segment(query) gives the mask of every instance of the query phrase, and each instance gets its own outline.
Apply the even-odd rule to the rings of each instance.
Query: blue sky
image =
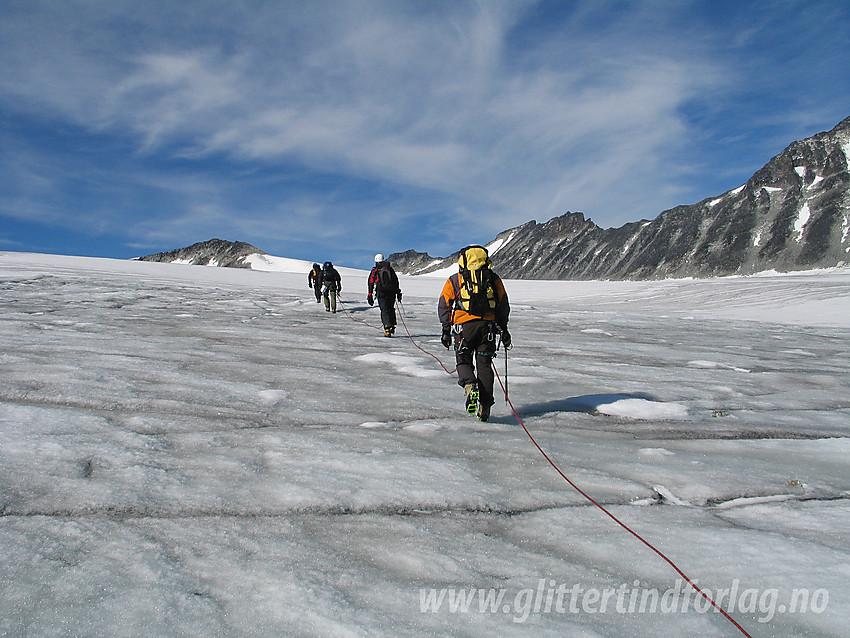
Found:
[[[675,205],[693,203],[737,187],[789,143],[831,128],[850,114],[850,1],[639,2],[594,0],[569,2],[240,1],[2,0],[0,16],[0,249],[125,258],[176,248],[215,237],[250,242],[271,254],[364,267],[376,252],[390,253],[411,248],[443,256],[466,244],[491,240],[498,232],[533,219],[541,222],[569,211],[580,211],[604,228],[651,217]]]

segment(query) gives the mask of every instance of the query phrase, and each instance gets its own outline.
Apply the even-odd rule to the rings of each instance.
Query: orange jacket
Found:
[[[459,307],[456,301],[458,299],[460,286],[458,272],[449,278],[445,284],[438,302],[438,315],[443,328],[448,328],[453,324],[462,324],[472,320],[477,320],[481,319],[494,321],[502,328],[507,328],[510,309],[507,293],[501,280],[494,272],[492,276],[492,283],[496,298],[496,307],[494,311],[487,313],[482,317],[471,314]]]

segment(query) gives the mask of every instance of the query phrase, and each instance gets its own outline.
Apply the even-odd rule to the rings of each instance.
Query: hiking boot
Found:
[[[473,383],[469,383],[464,386],[465,394],[465,406],[466,412],[470,415],[475,415],[476,413],[478,401],[478,393],[477,386]]]
[[[482,404],[478,409],[477,416],[478,420],[482,422],[486,422],[489,420],[490,412],[490,406],[486,406]]]
[[[393,333],[391,327],[385,327],[384,331],[385,337],[391,337]]]

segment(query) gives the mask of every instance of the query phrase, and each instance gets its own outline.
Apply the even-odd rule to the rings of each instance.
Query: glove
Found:
[[[402,300],[402,293],[400,290],[397,294],[397,299],[400,303]]]
[[[510,349],[512,341],[511,336],[507,329],[503,328],[501,331],[501,340],[503,345],[505,349]]]
[[[370,294],[368,295],[367,296],[367,301],[370,306],[373,306],[374,304],[374,299],[372,295]]]
[[[443,328],[441,339],[441,343],[447,350],[450,346],[452,341],[451,331],[447,328]]]

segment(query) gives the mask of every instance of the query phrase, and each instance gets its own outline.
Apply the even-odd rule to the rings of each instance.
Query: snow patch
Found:
[[[810,208],[808,202],[805,202],[800,209],[794,228],[799,240],[802,235],[804,228],[811,216]]]
[[[505,246],[510,243],[517,232],[513,232],[507,237],[503,239],[497,239],[490,243],[486,247],[490,256],[495,254]]]
[[[800,499],[799,495],[789,494],[780,494],[778,495],[751,497],[742,497],[723,502],[715,506],[718,509],[729,509],[739,507],[771,503],[782,502]]]
[[[804,179],[806,178],[807,170],[808,170],[806,166],[797,166],[793,168],[795,169],[794,170],[798,175],[798,176]]]
[[[751,372],[749,369],[741,368],[709,360],[693,360],[688,362],[688,366],[692,368],[705,369],[727,369],[739,372],[747,373]]]
[[[458,272],[458,266],[457,262],[451,262],[447,267],[430,272],[418,274],[424,278],[441,278],[445,279]]]
[[[653,457],[657,458],[659,457],[672,456],[676,454],[671,451],[664,448],[642,448],[637,452],[642,456]]]
[[[419,269],[412,272],[411,274],[415,275],[428,276],[433,276],[433,273],[427,273],[423,272],[436,265],[443,261],[440,259],[433,259],[430,263],[423,267]]]
[[[581,330],[581,333],[586,334],[597,334],[612,337],[612,333],[603,330],[598,328],[590,328]]]
[[[745,187],[747,185],[745,184],[731,191],[730,192],[729,194],[733,196],[740,194]]]
[[[686,406],[674,403],[662,403],[638,398],[620,399],[610,404],[601,405],[596,408],[597,412],[609,416],[620,417],[638,420],[684,420],[688,418],[688,411]]]
[[[384,422],[364,422],[359,425],[359,427],[367,429],[389,429],[392,427],[391,424]]]
[[[442,425],[433,421],[420,421],[406,426],[403,428],[406,432],[410,432],[416,434],[428,434],[437,432],[443,429]]]
[[[258,395],[261,401],[266,404],[273,404],[278,402],[287,397],[287,394],[285,390],[277,389],[270,389],[268,390],[259,391]]]
[[[388,364],[394,367],[399,373],[421,378],[442,376],[445,374],[442,370],[436,369],[430,366],[426,367],[414,356],[400,354],[380,353],[372,353],[355,357],[355,360],[373,364]]]
[[[305,274],[309,273],[312,268],[312,262],[256,253],[244,257],[243,262],[248,265],[254,270],[274,272],[297,273]]]

